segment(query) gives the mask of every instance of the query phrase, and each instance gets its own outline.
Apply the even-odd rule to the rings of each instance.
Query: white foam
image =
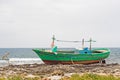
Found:
[[[35,63],[39,64],[43,64],[43,61],[39,58],[11,58],[8,60],[0,60],[0,65],[3,66],[10,65],[8,64],[16,65],[29,64],[35,64]]]
[[[9,61],[9,63],[14,65],[27,64],[35,64],[33,63],[42,64],[43,63],[41,59],[39,58],[10,58]]]
[[[0,60],[0,67],[4,66],[8,66],[9,63],[8,60]]]

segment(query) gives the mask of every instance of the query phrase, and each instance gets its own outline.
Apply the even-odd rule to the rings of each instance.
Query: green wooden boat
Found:
[[[57,49],[57,47],[53,47],[55,48],[52,48],[52,50],[38,49],[33,49],[34,53],[35,51],[36,53],[42,60],[45,64],[89,64],[98,63],[102,61],[109,56],[110,52],[110,50],[106,48],[98,48],[92,49],[84,48],[81,50],[77,49],[70,51],[55,50]],[[53,40],[54,42],[54,39]]]

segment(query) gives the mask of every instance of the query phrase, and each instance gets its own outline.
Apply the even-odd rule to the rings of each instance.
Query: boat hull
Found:
[[[99,63],[101,61],[97,60],[85,61],[52,61],[48,60],[44,60],[42,61],[46,64],[90,64]]]
[[[45,64],[88,64],[99,63],[100,62],[109,56],[110,52],[110,50],[105,48],[98,48],[100,49],[96,49],[92,50],[92,53],[91,54],[87,53],[89,54],[79,54],[81,53],[77,54],[73,53],[68,53],[65,51],[66,52],[61,52],[56,54],[56,53],[43,50],[37,49],[33,49],[33,51],[35,51],[39,57],[40,57]],[[100,52],[101,51],[103,52]]]

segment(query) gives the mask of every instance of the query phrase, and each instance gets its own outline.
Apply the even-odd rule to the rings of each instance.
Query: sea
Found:
[[[40,64],[44,64],[42,61],[34,51],[31,50],[34,48],[0,48],[0,68],[2,66],[6,66],[11,64],[14,65],[29,64],[36,64],[34,63]],[[109,48],[111,52],[109,57],[106,59],[106,63],[108,64],[112,64],[116,63],[120,64],[120,48]],[[5,60],[2,60],[2,57],[7,53],[9,53],[6,58],[9,58]],[[66,50],[72,50],[75,48],[63,48]]]

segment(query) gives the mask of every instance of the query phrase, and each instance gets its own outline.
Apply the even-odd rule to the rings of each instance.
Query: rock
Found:
[[[102,66],[98,64],[90,65],[75,65],[77,64],[73,65],[64,65],[60,64],[56,65],[58,64],[54,65],[40,64],[27,64],[23,65],[12,65],[4,67],[0,67],[0,73],[1,77],[3,75],[7,76],[6,75],[24,74],[25,74],[25,76],[30,74],[35,75],[48,75],[52,76],[50,75],[57,76],[64,76],[66,72],[67,73],[81,73],[79,74],[88,72],[95,73],[101,73],[106,74],[119,75],[120,77],[119,73],[120,75],[119,71],[120,73],[120,65],[118,64],[110,64]]]
[[[28,74],[28,75],[24,77],[26,78],[35,78],[40,76],[31,75],[33,74]]]
[[[63,77],[59,76],[51,76],[47,78],[50,80],[59,80]]]
[[[57,70],[53,71],[52,75],[58,75],[61,76],[59,75],[64,76],[64,72],[60,70]]]
[[[63,80],[70,80],[70,77],[68,76],[64,76],[60,79]]]
[[[114,72],[120,72],[120,69],[115,69]]]
[[[120,72],[117,72],[113,75],[117,76],[120,76]]]

